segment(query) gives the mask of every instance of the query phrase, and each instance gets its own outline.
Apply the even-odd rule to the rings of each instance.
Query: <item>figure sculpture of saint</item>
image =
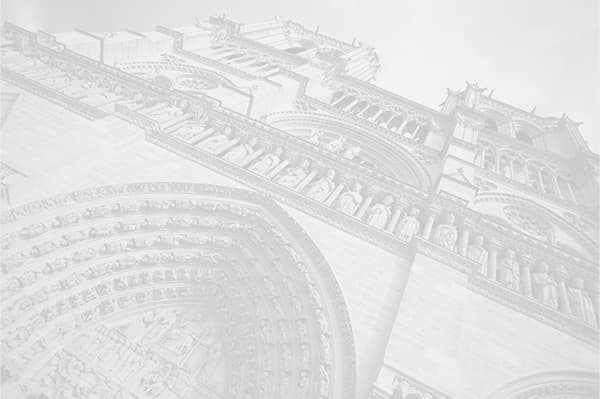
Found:
[[[327,143],[323,143],[322,146],[325,149],[334,153],[339,154],[342,150],[343,149],[346,142],[346,138],[344,137],[336,137],[331,141]]]
[[[520,291],[519,287],[520,285],[520,269],[519,264],[517,260],[515,251],[512,249],[507,249],[505,256],[501,259],[497,266],[498,278],[499,282],[504,285],[516,291]]]
[[[362,185],[357,181],[353,186],[351,190],[347,191],[340,196],[337,209],[344,213],[350,215],[354,215],[363,198],[360,193],[362,189]]]
[[[544,304],[558,310],[558,284],[552,273],[550,272],[550,268],[548,264],[542,261],[532,273],[532,285],[534,297]]]
[[[386,227],[391,215],[391,206],[393,202],[393,196],[389,194],[383,198],[382,202],[376,204],[372,206],[369,212],[367,219],[367,224],[376,228],[382,229]]]
[[[481,235],[477,235],[473,241],[473,243],[468,246],[467,251],[467,257],[475,262],[480,266],[479,271],[482,275],[487,275],[488,251],[483,247],[484,241],[484,237]]]
[[[256,162],[251,165],[248,169],[253,172],[264,175],[268,174],[274,168],[279,164],[281,160],[281,156],[283,152],[282,148],[276,148],[274,152],[271,152],[264,155]]]
[[[320,178],[314,183],[310,187],[306,193],[307,197],[311,198],[318,201],[322,201],[326,199],[328,195],[332,192],[335,187],[333,180],[335,176],[335,172],[332,168],[326,172],[326,174]]]
[[[402,240],[408,242],[417,234],[419,233],[420,227],[420,222],[417,218],[420,213],[420,209],[415,207],[411,207],[408,213],[403,216],[398,224],[396,231],[397,236]]]
[[[213,154],[217,154],[221,150],[230,142],[231,138],[231,132],[228,130],[224,130],[224,131],[211,136],[197,144],[196,146],[208,152]]]
[[[258,143],[258,139],[255,137],[251,137],[247,143],[239,145],[235,147],[223,155],[223,159],[228,161],[237,165],[242,165],[247,158],[255,152],[255,147]]]
[[[433,236],[433,242],[437,244],[446,249],[454,250],[455,246],[458,236],[457,228],[454,224],[455,220],[455,216],[453,213],[449,213],[446,218],[445,223],[440,223],[434,231]]]
[[[574,277],[568,289],[568,296],[573,313],[585,323],[596,328],[598,325],[597,316],[590,296],[585,287],[584,280],[580,277]]]
[[[295,187],[308,175],[309,171],[310,162],[305,159],[301,161],[300,166],[290,168],[278,179],[278,183],[284,186],[291,188]]]

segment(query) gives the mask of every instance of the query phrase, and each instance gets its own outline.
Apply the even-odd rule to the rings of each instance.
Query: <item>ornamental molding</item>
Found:
[[[533,146],[523,143],[522,144],[510,137],[501,133],[490,131],[484,129],[480,131],[479,140],[480,146],[482,141],[486,141],[494,145],[494,149],[498,152],[509,150],[521,156],[526,155],[522,158],[527,161],[535,160],[563,167],[569,168],[572,159],[559,156],[559,155],[548,152],[544,152]]]
[[[541,205],[528,199],[509,194],[491,193],[483,193],[475,199],[475,204],[487,202],[496,202],[519,206],[534,215],[552,220],[555,224],[569,233],[587,250],[593,254],[598,254],[598,245],[583,231],[560,215]]]
[[[522,377],[510,382],[486,398],[489,399],[526,399],[559,397],[567,399],[590,399],[597,398],[599,394],[598,389],[598,381],[599,379],[597,371],[557,370]]]
[[[577,205],[569,201],[563,200],[555,196],[544,195],[530,186],[515,179],[510,178],[496,172],[474,165],[476,176],[486,178],[498,183],[502,183],[512,188],[525,192],[530,195],[533,195],[546,202],[550,202],[560,206],[566,210],[586,215],[593,218],[593,214],[591,210],[581,205]]]
[[[532,298],[519,294],[477,273],[473,273],[469,275],[468,284],[469,289],[481,295],[489,298],[509,308],[519,312],[535,320],[537,320],[558,330],[566,333],[598,349],[599,342],[598,330],[590,326],[585,324],[580,320],[572,316],[567,315],[542,304]]]
[[[542,117],[533,113],[526,111],[484,95],[480,95],[479,106],[487,106],[497,112],[503,113],[506,117],[515,119],[515,120],[519,119],[530,123],[537,127],[541,132],[549,128],[553,128],[557,126],[559,119],[552,117]]]
[[[321,113],[296,111],[284,111],[267,115],[264,120],[267,124],[272,126],[285,125],[279,128],[286,131],[286,124],[294,124],[299,127],[312,127],[316,128],[327,129],[343,137],[348,131],[353,133],[352,137],[362,145],[369,145],[362,149],[366,152],[374,150],[396,167],[402,163],[407,163],[405,166],[409,168],[411,172],[418,180],[423,181],[420,188],[425,189],[431,186],[431,177],[427,169],[422,165],[420,160],[405,148],[397,143],[396,140],[390,140],[386,137],[374,132],[370,129],[365,129],[336,116]],[[386,154],[390,146],[398,153]],[[386,171],[388,174],[393,176],[394,172]],[[363,137],[370,140],[370,142],[363,141]],[[377,149],[378,146],[383,146],[383,148]],[[398,159],[390,160],[392,157]]]

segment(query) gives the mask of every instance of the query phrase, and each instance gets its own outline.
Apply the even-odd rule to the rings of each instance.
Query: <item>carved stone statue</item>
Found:
[[[338,137],[327,143],[322,144],[322,147],[327,150],[337,154],[341,152],[344,147],[346,141],[346,137]]]
[[[413,236],[419,233],[420,227],[420,221],[416,218],[420,215],[420,210],[415,207],[411,207],[408,213],[403,216],[398,224],[396,231],[397,236],[402,240],[407,242],[411,240]]]
[[[512,249],[507,249],[505,254],[503,258],[499,261],[497,267],[498,279],[500,283],[516,291],[520,291],[519,287],[520,281],[520,269],[519,264],[516,258],[516,252]]]
[[[353,159],[361,152],[361,148],[357,146],[351,146],[347,148],[341,153],[344,158],[352,160]]]
[[[311,198],[318,201],[322,201],[326,199],[328,195],[332,192],[335,187],[333,180],[335,176],[335,172],[332,168],[326,172],[326,174],[320,178],[314,183],[310,187],[306,193],[307,197]]]
[[[231,132],[228,130],[224,130],[224,131],[211,136],[197,144],[196,146],[208,152],[215,154],[219,152],[231,139]]]
[[[484,238],[482,235],[477,235],[474,239],[472,244],[469,245],[467,249],[467,257],[471,260],[475,261],[479,266],[480,264],[479,272],[484,275],[487,275],[487,270],[488,254],[487,249],[483,248]]]
[[[255,147],[258,143],[258,139],[255,137],[251,137],[247,143],[239,145],[235,147],[223,155],[223,159],[238,165],[242,165],[245,160],[255,151]]]
[[[445,223],[440,223],[435,229],[433,235],[433,242],[441,246],[441,247],[453,250],[455,246],[458,236],[457,228],[454,224],[455,220],[455,216],[453,213],[449,213],[446,218]]]
[[[346,214],[353,215],[356,211],[363,199],[362,195],[360,193],[362,189],[362,185],[356,181],[351,190],[345,192],[339,197],[337,209]]]
[[[313,131],[312,134],[305,140],[312,144],[318,145],[320,144],[323,133],[319,131]]]
[[[393,202],[393,196],[389,194],[384,197],[383,202],[373,205],[370,209],[369,214],[367,218],[367,224],[374,227],[382,229],[386,227],[391,215],[391,206]]]
[[[282,148],[277,148],[274,152],[265,154],[256,162],[251,165],[248,169],[253,172],[260,174],[265,175],[271,171],[275,167],[279,164],[281,160],[281,156],[283,152]]]
[[[550,271],[548,264],[541,262],[532,274],[532,288],[534,297],[544,304],[558,310],[558,285],[556,280]]]
[[[310,165],[309,161],[305,159],[301,162],[299,166],[290,168],[286,171],[284,173],[277,181],[282,185],[291,188],[293,188],[301,182],[309,173],[308,169]]]
[[[594,307],[590,296],[585,287],[584,280],[580,277],[574,277],[571,282],[570,286],[568,288],[568,295],[572,312],[585,323],[594,327],[598,325],[598,322]]]

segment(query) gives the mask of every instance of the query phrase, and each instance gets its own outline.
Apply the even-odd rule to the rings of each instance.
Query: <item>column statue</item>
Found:
[[[520,292],[519,286],[520,280],[520,271],[519,264],[516,258],[516,252],[512,249],[507,249],[505,254],[503,258],[499,261],[497,265],[497,269],[498,279],[500,283],[516,291]]]
[[[558,283],[555,278],[550,272],[550,268],[548,264],[542,261],[536,268],[532,274],[532,285],[534,297],[544,304],[558,310]]]
[[[384,197],[383,201],[372,206],[369,212],[366,223],[374,227],[383,229],[387,224],[390,218],[391,214],[391,206],[393,202],[393,196],[389,194]]]
[[[312,184],[306,193],[308,197],[318,201],[322,201],[326,199],[330,192],[335,188],[335,184],[333,180],[335,176],[335,170],[329,169],[324,176],[320,178],[314,183]]]
[[[227,130],[209,137],[201,142],[196,146],[206,151],[214,154],[219,152],[219,150],[223,148],[231,139],[231,132]]]
[[[276,148],[274,152],[265,154],[256,162],[252,164],[249,168],[250,171],[260,174],[265,175],[271,171],[274,167],[278,165],[281,160],[281,156],[283,152],[282,148]]]
[[[401,240],[406,241],[410,241],[414,235],[418,234],[420,230],[420,222],[417,218],[420,213],[420,209],[416,207],[411,207],[408,213],[403,216],[398,224],[396,231],[397,235]]]
[[[338,203],[337,209],[346,214],[353,215],[356,211],[363,199],[362,195],[360,193],[362,189],[362,185],[358,182],[353,185],[352,189],[345,192],[340,196]]]
[[[586,324],[596,327],[598,323],[596,315],[591,298],[585,287],[584,280],[580,277],[574,277],[571,282],[568,288],[568,295],[571,306],[571,310],[573,311],[574,315],[581,319]]]
[[[334,153],[339,154],[342,150],[343,149],[346,142],[346,138],[344,137],[338,136],[331,141],[327,143],[323,143],[322,146],[325,149]]]
[[[479,266],[480,264],[479,272],[484,275],[487,275],[488,251],[483,247],[484,241],[484,237],[481,235],[477,235],[474,239],[472,244],[468,246],[467,251],[467,257],[471,260],[475,261]]]
[[[277,181],[282,185],[290,188],[294,188],[298,184],[308,175],[309,171],[310,162],[305,159],[296,167],[292,167],[287,170]]]
[[[433,242],[443,247],[449,249],[454,250],[458,236],[458,232],[456,226],[454,225],[455,221],[455,216],[453,213],[449,213],[446,217],[445,223],[440,223],[435,229],[433,233]]]
[[[247,143],[239,145],[235,147],[223,155],[223,159],[235,164],[240,165],[255,151],[255,147],[258,143],[258,139],[255,137],[251,137]]]

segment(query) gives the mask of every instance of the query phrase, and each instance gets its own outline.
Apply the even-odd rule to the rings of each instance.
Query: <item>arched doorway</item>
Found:
[[[2,392],[11,397],[54,398],[69,393],[116,398],[260,398],[265,397],[354,398],[355,371],[352,335],[344,300],[329,266],[305,233],[277,204],[258,194],[242,190],[185,183],[142,183],[97,188],[68,194],[8,211],[2,215],[3,228],[2,287]]]

